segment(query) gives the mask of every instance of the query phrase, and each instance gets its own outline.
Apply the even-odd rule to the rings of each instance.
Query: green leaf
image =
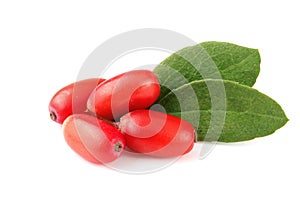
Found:
[[[154,70],[160,80],[161,86],[161,94],[159,99],[163,98],[166,95],[172,90],[177,88],[185,84],[196,80],[211,79],[221,79],[234,81],[245,85],[252,86],[255,82],[260,70],[260,56],[258,50],[244,47],[229,43],[212,41],[210,42],[205,42],[189,47],[187,47],[176,52],[160,63]]]
[[[242,85],[235,82],[224,80],[201,80],[186,84],[174,90],[158,102],[164,109],[168,113],[182,118],[193,124],[197,130],[198,140],[203,141],[240,142],[271,134],[284,125],[288,120],[282,108],[271,98],[248,86]]]

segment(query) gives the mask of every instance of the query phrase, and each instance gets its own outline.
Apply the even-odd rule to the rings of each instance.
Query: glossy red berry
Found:
[[[131,111],[139,109],[145,109],[152,105],[156,100],[160,93],[160,86],[158,80],[156,76],[153,72],[146,70],[134,70],[119,75],[103,82],[95,89],[91,95],[88,100],[87,105],[88,110],[94,113],[98,116],[102,117],[109,120],[117,119],[123,115]]]
[[[195,131],[193,126],[188,122],[182,119],[165,113],[149,110],[137,110],[129,113],[121,117],[120,121],[118,124],[120,130],[125,136],[127,146],[131,149],[137,152],[143,153],[149,155],[160,157],[171,157],[180,156],[189,152],[193,148],[195,135]]]
[[[83,113],[86,109],[86,103],[89,96],[91,92],[95,89],[97,85],[104,81],[104,79],[100,79],[95,78],[91,79],[88,79],[76,82],[68,85],[59,90],[52,98],[50,102],[48,107],[50,114],[50,118],[54,121],[59,123],[62,124],[65,119],[72,114],[77,113]]]
[[[124,150],[125,146],[125,140],[123,134],[114,126],[104,121],[92,116],[85,114],[75,114],[70,116],[64,121],[63,125],[63,129],[64,137],[68,145],[78,154],[84,159],[96,164],[112,162],[120,156]]]

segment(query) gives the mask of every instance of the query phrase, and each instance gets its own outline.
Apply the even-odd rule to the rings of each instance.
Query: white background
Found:
[[[95,1],[0,1],[0,77],[1,84],[0,113],[1,118],[0,145],[0,199],[152,199],[299,199],[300,172],[299,155],[300,151],[299,116],[299,52],[300,38],[299,23],[300,13],[296,1],[287,0],[283,1],[183,1],[179,3],[172,1]],[[53,94],[63,86],[75,80],[83,62],[96,47],[108,39],[123,32],[139,28],[158,28],[169,29],[185,35],[197,42],[212,40],[225,41],[259,49],[262,57],[261,72],[254,87],[278,101],[285,111],[290,121],[273,135],[247,142],[232,144],[218,144],[211,154],[203,160],[198,160],[195,155],[195,149],[192,154],[165,169],[154,173],[139,175],[131,175],[122,173],[103,167],[94,166],[81,159],[70,150],[63,139],[60,126],[49,120],[48,103]],[[158,55],[152,63],[160,61]]]

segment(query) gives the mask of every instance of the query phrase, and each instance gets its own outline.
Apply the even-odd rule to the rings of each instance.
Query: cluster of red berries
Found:
[[[61,124],[63,129],[64,137],[67,143],[75,152],[88,161],[95,163],[107,163],[113,161],[122,154],[126,146],[132,151],[158,157],[173,157],[180,156],[189,152],[193,148],[195,135],[194,127],[186,121],[180,118],[161,112],[149,110],[149,107],[154,104],[160,94],[160,87],[159,82],[156,76],[153,72],[146,70],[134,70],[119,75],[108,80],[100,79],[87,79],[73,83],[59,90],[52,98],[49,104],[49,110],[51,119]]]

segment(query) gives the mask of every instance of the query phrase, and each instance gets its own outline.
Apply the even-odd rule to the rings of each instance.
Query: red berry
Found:
[[[103,82],[95,89],[91,95],[88,100],[87,106],[88,110],[92,112],[101,117],[105,118],[109,120],[117,119],[130,111],[139,109],[143,109],[147,108],[153,104],[159,96],[160,92],[160,86],[158,80],[156,76],[153,72],[146,70],[134,70],[119,75]]]
[[[62,124],[65,119],[72,114],[77,113],[83,113],[86,109],[86,103],[89,96],[91,92],[95,89],[97,85],[104,81],[104,79],[99,79],[93,78],[95,79],[88,79],[76,82],[66,86],[59,90],[52,98],[49,104],[49,108],[50,116],[52,120]]]
[[[119,124],[119,128],[125,136],[126,141],[126,145],[131,149],[137,152],[143,153],[154,156],[161,157],[171,157],[180,156],[189,152],[193,148],[194,142],[195,132],[194,128],[191,124],[186,121],[182,119],[165,113],[149,110],[136,110],[125,115],[121,117]]]
[[[63,126],[63,131],[65,139],[68,145],[78,154],[83,158],[93,163],[99,164],[107,163],[112,161],[116,159],[121,155],[124,150],[125,146],[125,140],[123,134],[114,126],[104,121],[92,116],[85,114],[75,114],[70,116],[64,121]]]

